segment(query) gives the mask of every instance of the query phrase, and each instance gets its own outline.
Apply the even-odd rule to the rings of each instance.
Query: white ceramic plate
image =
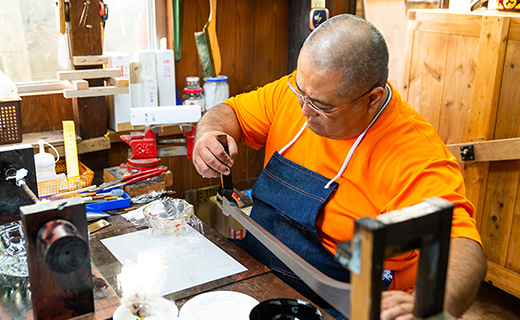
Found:
[[[155,314],[149,317],[146,317],[147,320],[165,320],[176,319],[178,314],[178,309],[174,302],[167,300],[163,298],[158,299],[154,300],[154,305],[157,309]],[[133,315],[128,307],[122,305],[116,309],[113,315],[113,320],[137,320],[138,318],[137,316]]]
[[[236,320],[249,320],[249,315],[251,311],[259,302],[249,295],[237,292],[229,291],[214,291],[200,294],[187,301],[181,308],[179,315],[179,320],[227,320],[231,319]]]

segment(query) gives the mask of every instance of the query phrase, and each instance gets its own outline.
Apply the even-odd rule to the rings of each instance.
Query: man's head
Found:
[[[298,90],[305,94],[320,109],[339,110],[327,116],[309,108],[308,104],[302,105],[304,115],[307,117],[310,129],[319,135],[336,139],[350,138],[361,133],[373,117],[379,106],[384,94],[384,90],[388,75],[388,50],[384,39],[379,31],[367,21],[352,15],[339,15],[328,20],[310,34],[303,45],[298,61],[298,73],[292,81]]]

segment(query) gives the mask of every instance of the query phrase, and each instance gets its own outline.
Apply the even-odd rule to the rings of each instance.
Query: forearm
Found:
[[[444,310],[455,317],[459,317],[469,308],[476,297],[480,285],[485,276],[487,268],[486,260],[481,247],[477,242],[466,238],[452,238],[450,244],[450,252],[447,277],[446,281],[445,302]]]
[[[196,141],[206,133],[214,131],[218,131],[223,132],[233,137],[235,141],[239,141],[240,135],[240,127],[237,116],[232,108],[228,105],[224,104],[219,105],[210,109],[200,120],[197,125],[195,141]]]

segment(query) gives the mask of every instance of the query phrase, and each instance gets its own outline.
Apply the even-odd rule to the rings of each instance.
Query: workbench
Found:
[[[260,302],[275,298],[292,298],[308,300],[278,278],[265,266],[204,223],[204,236],[248,269],[246,271],[190,288],[164,296],[168,299],[174,300],[179,308],[187,301],[194,296],[207,291],[220,290],[236,291],[250,295]],[[119,306],[120,302],[116,299],[115,294],[120,297],[121,293],[117,285],[117,276],[121,271],[122,265],[100,241],[104,239],[145,229],[146,227],[137,228],[128,221],[119,215],[114,215],[106,219],[111,225],[95,232],[90,235],[89,245],[94,277],[94,296],[96,300],[96,315],[85,315],[79,319],[105,319],[110,318],[114,310]],[[6,289],[6,276],[0,276],[0,286],[2,293],[0,300],[0,319],[11,319],[19,317],[26,317],[23,319],[32,319],[32,309],[30,298],[23,294],[3,294]],[[324,319],[335,319],[321,310]],[[20,280],[20,285],[28,285],[28,278],[26,281]],[[10,292],[22,292],[19,287]],[[99,317],[100,310],[103,316]],[[96,276],[97,271],[101,276]]]

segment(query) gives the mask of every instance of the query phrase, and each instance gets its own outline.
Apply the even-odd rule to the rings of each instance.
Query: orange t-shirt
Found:
[[[428,198],[441,197],[455,204],[451,236],[469,238],[481,243],[474,219],[469,216],[473,214],[473,206],[465,197],[465,187],[458,163],[430,124],[401,98],[400,94],[392,86],[392,96],[389,103],[358,146],[342,176],[336,180],[339,186],[316,219],[316,225],[321,242],[330,252],[335,253],[337,243],[353,238],[354,220],[367,216],[373,218],[380,214],[419,203]],[[302,113],[297,97],[286,84],[288,77],[286,76],[255,91],[231,98],[224,102],[235,110],[241,127],[241,139],[248,145],[257,149],[265,146],[265,164],[273,153],[280,150],[294,138],[306,120]],[[356,138],[341,140],[328,139],[317,135],[306,128],[296,142],[283,154],[285,158],[331,179],[338,173]],[[409,290],[415,285],[417,252],[413,251],[385,261],[384,269],[395,270],[395,277],[390,289]]]

